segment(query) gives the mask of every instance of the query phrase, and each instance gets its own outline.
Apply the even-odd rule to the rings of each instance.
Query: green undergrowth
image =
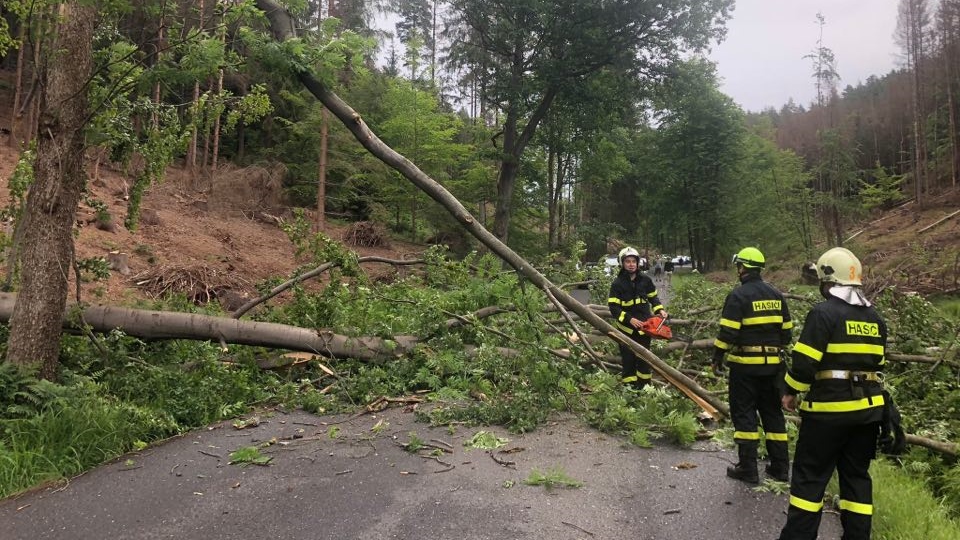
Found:
[[[885,460],[873,461],[871,468],[871,474],[874,481],[874,501],[873,538],[880,540],[952,540],[960,537],[960,523],[946,500],[938,498],[932,494],[924,481],[905,473],[903,469]]]
[[[63,336],[61,354],[61,378],[55,383],[40,381],[3,363],[0,371],[0,497],[46,482],[69,477],[107,460],[201,426],[260,410],[301,408],[319,415],[354,411],[382,397],[416,395],[426,401],[417,411],[418,420],[435,425],[499,425],[514,433],[535,430],[555,413],[576,414],[593,427],[644,448],[658,442],[689,446],[701,431],[695,404],[659,381],[640,392],[627,391],[619,382],[618,368],[601,369],[581,347],[573,347],[557,330],[570,328],[556,311],[544,311],[544,295],[490,256],[471,255],[459,262],[448,261],[435,251],[426,253],[427,265],[389,283],[367,281],[349,254],[329,240],[318,238],[303,243],[304,252],[316,258],[305,270],[332,259],[342,264],[329,273],[330,284],[317,293],[295,286],[282,302],[268,302],[246,316],[253,319],[324,330],[355,337],[372,336],[384,339],[389,350],[395,336],[406,334],[420,338],[413,351],[372,363],[348,359],[314,361],[279,370],[261,370],[256,363],[278,353],[266,349],[187,340],[143,341],[118,332],[97,336],[97,344],[85,337]],[[932,370],[929,364],[890,366],[891,388],[902,402],[907,428],[944,441],[957,438],[956,414],[944,413],[960,406],[955,366],[945,363]],[[694,340],[715,336],[718,308],[730,285],[710,282],[697,275],[676,274],[669,308],[674,317],[701,321],[675,330]],[[957,516],[960,477],[951,464],[937,456],[915,450],[904,457],[906,475],[926,486],[948,514]],[[947,345],[938,335],[944,328],[921,301],[895,296],[878,299],[889,318],[894,310],[908,313],[890,326],[898,341],[910,334],[917,348]],[[671,365],[697,373],[697,382],[722,396],[726,382],[709,374],[709,350],[693,349],[664,353],[660,341],[653,346]],[[610,279],[546,265],[550,279],[563,283],[597,277],[592,296],[602,298]],[[196,306],[180,296],[139,307],[219,315],[214,305]],[[592,345],[598,356],[617,357],[617,348],[608,339]],[[798,325],[815,297],[791,303]],[[481,318],[472,314],[488,306],[500,306],[505,312]],[[568,349],[570,358],[561,358],[550,351]],[[285,279],[259,284],[266,291]],[[5,328],[0,326],[0,344],[5,343]],[[926,318],[913,316],[913,311],[927,312]]]

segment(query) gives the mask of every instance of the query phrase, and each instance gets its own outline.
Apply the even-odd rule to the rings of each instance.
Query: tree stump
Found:
[[[125,276],[130,274],[130,270],[128,266],[128,254],[118,251],[112,251],[108,253],[107,258],[110,270],[114,270]]]

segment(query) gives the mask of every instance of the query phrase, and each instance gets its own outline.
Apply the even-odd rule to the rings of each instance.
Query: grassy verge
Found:
[[[877,540],[954,540],[960,538],[960,522],[950,517],[946,508],[933,496],[922,482],[906,475],[885,460],[876,460],[871,467],[871,472],[874,482],[874,506],[876,510],[873,522],[873,537]]]

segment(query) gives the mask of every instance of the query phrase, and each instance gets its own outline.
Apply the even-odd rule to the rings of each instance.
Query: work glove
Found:
[[[715,376],[720,377],[724,375],[725,367],[724,358],[723,354],[714,354],[711,363],[712,371]]]
[[[901,425],[902,420],[901,415],[892,397],[885,389],[883,395],[885,399],[885,403],[878,440],[878,449],[882,454],[893,455],[900,455],[904,453],[906,449],[906,445],[905,434]]]

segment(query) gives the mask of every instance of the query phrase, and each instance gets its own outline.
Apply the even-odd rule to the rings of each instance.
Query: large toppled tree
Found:
[[[337,95],[307,67],[291,60],[289,67],[304,86],[332,112],[370,153],[398,172],[442,206],[469,232],[489,249],[537,287],[552,301],[575,313],[585,321],[611,338],[629,347],[648,362],[663,378],[680,390],[710,414],[716,417],[727,414],[729,409],[725,403],[701,387],[694,381],[616,329],[606,321],[551,282],[546,277],[489,231],[445,188],[418,168],[415,164],[388,146],[366,125],[361,116]],[[273,0],[256,0],[256,6],[265,12],[275,38],[281,42],[297,39],[294,20],[284,8]]]
[[[660,78],[666,68],[688,51],[705,49],[713,39],[722,37],[733,0],[452,0],[451,5],[451,61],[477,84],[484,105],[504,117],[497,149],[501,154],[493,232],[501,240],[507,241],[518,172],[525,149],[558,96],[580,85],[602,70],[650,81]]]

